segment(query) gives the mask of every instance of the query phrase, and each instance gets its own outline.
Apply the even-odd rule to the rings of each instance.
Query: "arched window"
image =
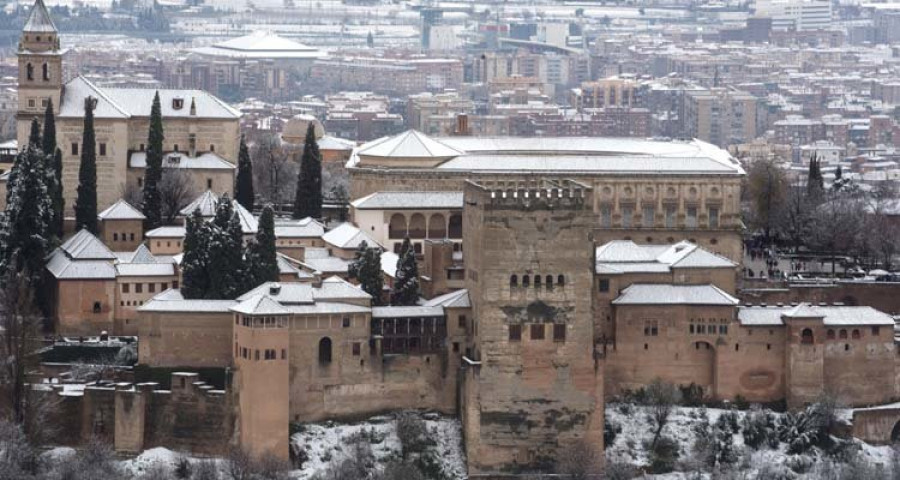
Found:
[[[47,63],[43,63],[42,66],[42,77],[43,81],[49,81],[50,79],[50,75],[49,66]]]
[[[99,302],[94,302],[93,307],[93,313],[97,314],[101,313],[102,309],[101,303]]]
[[[449,238],[456,239],[462,238],[462,214],[454,214],[450,216],[449,223]]]
[[[34,80],[34,69],[33,64],[29,63],[26,66],[26,74],[27,80]]]
[[[442,239],[446,237],[447,230],[446,219],[443,214],[437,213],[430,215],[428,227],[428,239]]]
[[[558,285],[560,286],[564,286],[565,284],[565,279],[564,275],[560,274],[562,275],[558,275],[557,282]]]
[[[842,339],[847,339],[848,337],[848,335],[847,330],[843,329],[842,328],[839,332],[839,338]]]
[[[406,237],[407,233],[407,223],[404,215],[396,213],[391,216],[389,224],[389,230],[388,234],[390,239],[402,239]]]
[[[830,340],[831,340],[835,339],[835,332],[833,329],[829,329],[827,332],[827,339]]]
[[[328,337],[324,337],[319,341],[318,352],[318,357],[320,365],[327,365],[331,363],[332,359],[332,340]]]
[[[541,286],[541,280],[542,280],[540,275],[535,275],[534,283],[534,287],[536,288],[540,288]]]
[[[851,334],[851,338],[854,339],[860,339],[861,335],[860,332],[861,331],[857,329],[853,329]]]
[[[551,275],[547,275],[546,278],[546,285],[548,288],[552,288],[553,286],[553,276]]]
[[[426,234],[426,220],[424,214],[416,213],[411,216],[409,224],[409,237],[413,239],[421,239],[425,238]]]
[[[513,287],[517,287],[518,285],[518,279],[517,275],[514,274],[510,276],[510,286]]]
[[[522,286],[525,287],[529,287],[530,285],[530,277],[527,275],[523,275],[522,282]]]
[[[808,328],[802,330],[801,335],[801,344],[813,344],[814,342],[814,338],[812,330]]]

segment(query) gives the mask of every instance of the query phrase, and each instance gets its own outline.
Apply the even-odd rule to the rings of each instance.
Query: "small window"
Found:
[[[510,276],[510,287],[517,287],[518,285],[518,279],[517,275],[514,274]]]
[[[254,353],[254,359],[255,361],[259,361],[260,359],[260,352],[257,348]]]
[[[143,179],[142,177],[138,177],[137,180],[138,187],[142,188],[143,186]]]
[[[107,144],[105,143],[100,143],[98,144],[99,150],[99,155],[102,156],[106,156],[107,152],[107,147],[106,149]]]
[[[598,290],[601,292],[609,292],[610,288],[610,281],[607,279],[599,279],[598,282]]]
[[[833,329],[828,329],[826,333],[826,337],[828,340],[832,340],[835,339],[835,330]]]
[[[879,336],[880,332],[880,327],[878,326],[872,326],[871,329],[871,335],[876,337]]]
[[[344,317],[342,321],[342,327],[345,328],[349,328],[351,325],[351,319],[348,317]]]
[[[561,287],[565,285],[565,276],[563,275],[558,275],[557,282],[557,284]]]
[[[553,329],[553,338],[554,342],[565,342],[566,338],[566,324],[554,324]]]
[[[534,288],[536,288],[536,289],[541,287],[541,280],[542,280],[540,275],[535,275],[534,284]]]
[[[546,278],[546,285],[548,289],[552,289],[553,285],[553,276],[551,275],[547,275]]]
[[[141,283],[136,283],[135,286],[135,293],[142,293],[143,291],[143,284]]]
[[[284,360],[286,359],[287,355],[286,356],[287,352],[286,349],[281,349],[281,359]]]
[[[78,143],[73,142],[72,144],[71,142],[71,155],[78,155],[79,153],[79,147]]]
[[[522,328],[521,324],[510,324],[509,327],[509,341],[514,342],[518,342],[521,340]]]
[[[210,144],[210,152],[215,152],[215,146],[214,144]]]
[[[102,312],[102,306],[100,302],[94,302],[93,307],[93,313],[98,314]]]
[[[122,286],[122,293],[130,293],[130,284],[126,283],[123,283]]]
[[[134,233],[130,233],[129,236],[130,237],[130,241],[134,241],[135,239],[135,235]]]
[[[452,346],[452,350],[454,353],[458,353],[460,350],[460,346],[459,342],[453,342]]]
[[[173,147],[174,152],[179,152],[179,148],[178,144],[174,144]]]
[[[352,355],[355,356],[360,356],[361,352],[361,344],[358,342],[354,342],[352,345]]]
[[[139,151],[143,152],[144,150],[145,152],[145,144],[143,143],[142,142],[139,146]]]
[[[540,323],[541,324],[532,324],[530,328],[530,334],[531,340],[543,340],[545,337],[545,328],[544,324]]]
[[[213,181],[211,178],[207,178],[206,185],[207,185],[207,189],[211,190],[213,187]]]
[[[332,343],[330,337],[324,337],[319,341],[318,352],[318,357],[320,365],[324,366],[330,364],[332,360]]]
[[[28,99],[28,107],[30,108],[34,108],[36,105],[35,100],[33,99]]]
[[[156,288],[156,284],[152,282],[148,283],[148,289],[149,293],[155,293]]]
[[[854,329],[853,331],[852,329],[851,338],[854,339],[860,339],[861,337],[861,335],[860,330],[856,329]]]
[[[841,329],[839,332],[839,338],[842,339],[847,339],[848,337],[848,333],[846,329]]]
[[[464,315],[460,315],[458,318],[458,327],[461,329],[465,330],[467,327],[467,317]]]
[[[119,234],[114,232],[113,235],[113,241],[117,242],[119,238]]]
[[[522,286],[525,287],[529,287],[530,285],[530,278],[528,275],[524,275],[522,278]]]

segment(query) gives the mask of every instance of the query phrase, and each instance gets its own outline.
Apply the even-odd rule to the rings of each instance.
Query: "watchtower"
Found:
[[[19,70],[18,79],[18,106],[17,123],[18,141],[21,149],[26,145],[30,129],[29,125],[32,119],[40,117],[46,108],[47,102],[52,99],[54,109],[58,113],[63,76],[62,63],[64,52],[60,47],[59,33],[43,1],[36,0],[21,35],[17,53]]]

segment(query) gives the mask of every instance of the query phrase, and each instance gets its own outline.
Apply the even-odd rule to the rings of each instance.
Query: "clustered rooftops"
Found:
[[[610,275],[632,273],[669,273],[672,269],[687,268],[735,268],[737,264],[728,259],[687,241],[683,241],[670,245],[640,245],[628,240],[612,241],[596,248],[596,274]]]

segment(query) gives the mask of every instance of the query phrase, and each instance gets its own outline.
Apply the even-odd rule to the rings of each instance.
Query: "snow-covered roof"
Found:
[[[335,276],[323,280],[320,287],[315,287],[309,283],[298,283],[292,282],[288,283],[268,282],[261,285],[240,296],[238,300],[245,300],[255,295],[264,294],[269,296],[283,305],[296,304],[309,304],[319,301],[362,300],[372,298],[359,287]],[[278,287],[273,290],[273,286]]]
[[[682,141],[668,141],[627,138],[581,137],[479,137],[465,136],[430,138],[420,132],[408,131],[398,135],[375,140],[356,148],[347,164],[349,168],[359,167],[361,158],[371,162],[384,157],[388,162],[383,167],[403,169],[402,159],[433,159],[433,168],[441,170],[488,173],[493,172],[590,173],[641,175],[741,175],[745,173],[739,163],[725,150],[700,140]],[[407,168],[421,169],[423,165],[415,164]]]
[[[123,199],[121,199],[98,214],[98,219],[105,221],[108,220],[144,220],[146,217],[137,209]]]
[[[467,289],[463,289],[452,292],[431,299],[422,304],[425,306],[435,307],[440,306],[446,308],[471,308],[471,304]]]
[[[277,302],[268,296],[263,294],[257,294],[243,301],[231,308],[232,311],[247,315],[285,315],[291,313],[283,307]]]
[[[318,145],[320,150],[344,150],[349,151],[356,147],[356,143],[352,141],[328,135],[326,135],[317,140]]]
[[[137,309],[141,312],[178,312],[201,313],[229,313],[231,308],[238,303],[233,300],[207,300],[193,299],[189,300],[181,299],[163,299],[155,297]]]
[[[784,318],[823,318],[823,324],[828,326],[881,325],[894,326],[894,319],[889,315],[867,306],[819,306],[807,304],[801,304],[796,306],[753,306],[741,307],[738,312],[738,317],[741,324],[747,326],[778,326],[784,324]]]
[[[726,258],[715,254],[687,241],[683,241],[670,245],[639,245],[629,240],[614,240],[596,248],[596,274],[648,273],[666,273],[672,269],[685,268],[735,268],[737,264]]]
[[[51,254],[46,266],[47,269],[56,279],[63,280],[86,279],[91,280],[115,280],[117,271],[111,262],[99,260],[75,260],[70,257],[59,247]]]
[[[362,230],[350,223],[344,223],[325,233],[322,237],[325,242],[337,248],[346,249],[357,249],[364,240],[369,247],[380,246],[378,242]]]
[[[166,168],[195,169],[202,170],[235,170],[236,166],[214,152],[205,152],[193,157],[189,156],[186,152],[167,152],[164,157],[162,166]],[[146,152],[137,151],[132,153],[128,163],[131,168],[146,168]]]
[[[179,212],[183,216],[189,216],[193,214],[194,210],[199,209],[201,216],[207,220],[215,216],[217,207],[220,197],[210,190],[207,190]],[[232,199],[232,209],[238,214],[243,234],[250,234],[256,233],[258,229],[258,220],[238,202]]]
[[[144,233],[146,237],[151,239],[156,238],[182,238],[185,236],[186,230],[184,226],[162,226]]]
[[[31,10],[28,18],[23,28],[23,32],[32,33],[53,33],[58,31],[45,5],[43,0],[36,0],[34,5]]]
[[[132,254],[128,262],[131,263],[158,263],[158,260],[150,251],[146,244],[141,243],[137,248]],[[164,261],[159,263],[173,263],[170,261],[166,262]]]
[[[372,318],[399,318],[422,317],[444,317],[444,307],[436,306],[388,306],[386,307],[372,307]]]
[[[148,89],[128,88],[101,88],[81,76],[77,76],[64,85],[58,116],[65,118],[82,118],[84,114],[84,99],[90,96],[98,100],[93,113],[96,118],[116,118],[149,117],[154,97],[157,92],[160,96],[162,118],[192,118],[239,119],[241,113],[209,93],[201,90]],[[175,100],[180,101],[181,107],[177,108]]]
[[[314,271],[333,274],[338,273],[343,274],[347,273],[351,261],[346,259],[332,256],[305,258],[302,264]]]
[[[740,301],[713,285],[686,285],[664,284],[632,284],[623,291],[612,303],[618,305],[720,305],[724,306],[737,305]]]
[[[394,158],[452,158],[462,154],[463,152],[431,138],[416,130],[409,130],[394,136],[386,137],[364,144],[358,149],[357,154],[369,157]]]
[[[127,276],[131,277],[142,276],[175,276],[175,265],[171,263],[120,263],[115,265],[115,268],[118,276]]]
[[[325,228],[323,224],[309,217],[294,221],[275,221],[274,230],[276,238],[320,238],[325,232]]]
[[[81,229],[58,248],[64,251],[71,259],[84,260],[114,260],[118,257],[96,237],[86,229]]]
[[[193,52],[202,55],[221,57],[245,59],[279,59],[283,60],[302,59],[312,59],[324,57],[326,53],[313,47],[267,32],[255,32],[255,33],[232,39],[210,46],[195,48]]]
[[[351,202],[352,206],[359,210],[410,209],[420,210],[427,209],[463,209],[463,193],[448,191],[422,191],[420,192],[376,192]]]

